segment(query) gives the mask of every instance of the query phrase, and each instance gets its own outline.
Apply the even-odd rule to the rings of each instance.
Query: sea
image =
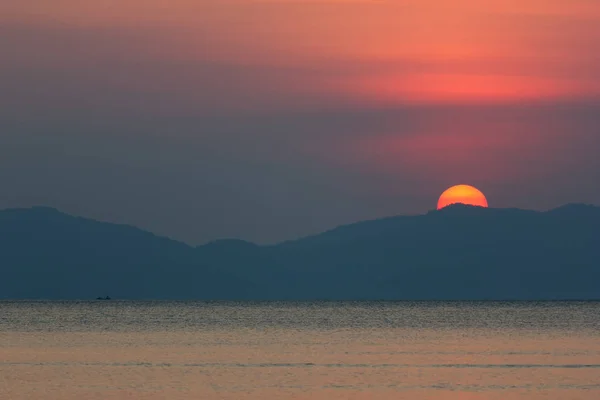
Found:
[[[333,400],[338,399],[542,400],[600,399],[600,302],[190,302],[105,300],[73,302],[31,301],[0,301],[0,400],[169,399],[262,400],[279,399]]]

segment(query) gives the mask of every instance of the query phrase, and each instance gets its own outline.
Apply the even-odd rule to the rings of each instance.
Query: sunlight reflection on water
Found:
[[[0,302],[0,399],[292,399],[566,399],[600,399],[600,303],[483,303],[469,302],[395,303],[373,302],[272,303],[141,302]]]

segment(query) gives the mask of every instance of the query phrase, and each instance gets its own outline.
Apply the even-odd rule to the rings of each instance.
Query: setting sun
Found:
[[[484,207],[488,208],[488,203],[484,194],[479,190],[472,186],[466,185],[458,185],[450,188],[443,192],[438,201],[437,209],[439,210],[453,204],[458,204],[456,203]]]

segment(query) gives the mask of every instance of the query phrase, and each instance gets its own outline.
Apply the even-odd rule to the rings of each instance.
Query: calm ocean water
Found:
[[[521,303],[433,302],[429,303],[383,302],[245,303],[95,301],[91,302],[0,302],[0,399],[62,399],[262,399],[414,399],[471,400],[600,399],[600,302]]]

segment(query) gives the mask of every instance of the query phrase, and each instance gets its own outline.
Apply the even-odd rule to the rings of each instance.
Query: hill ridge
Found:
[[[343,225],[319,234],[264,247],[238,239],[218,240],[196,247],[128,225],[115,224],[70,215],[53,208],[41,207],[1,210],[0,215],[0,298],[34,298],[89,299],[108,295],[113,298],[198,299],[222,300],[315,299],[473,300],[490,299],[538,300],[543,299],[599,299],[600,289],[595,284],[600,278],[600,207],[574,204],[545,211],[464,207],[460,205],[419,215],[395,216]]]

